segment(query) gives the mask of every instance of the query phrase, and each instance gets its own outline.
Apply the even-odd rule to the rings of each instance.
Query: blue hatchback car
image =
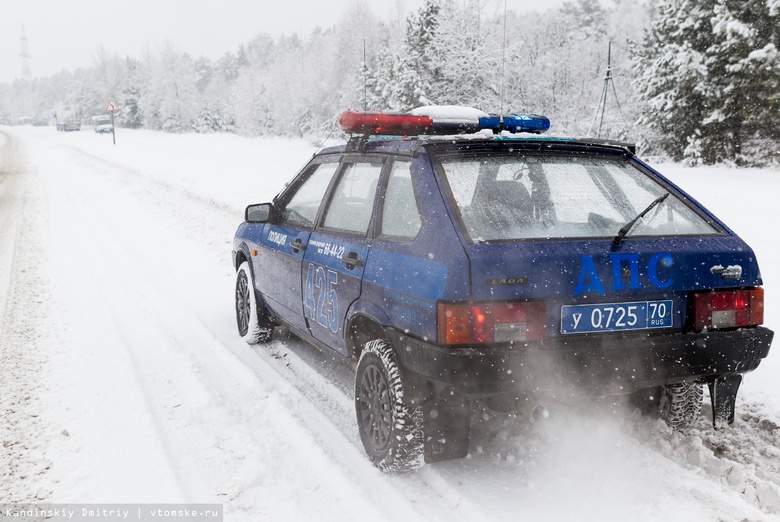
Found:
[[[428,107],[402,114],[344,112],[339,120],[343,130],[352,135],[346,145],[320,150],[271,203],[250,205],[235,235],[232,258],[237,271],[236,312],[239,334],[251,344],[269,341],[278,324],[315,345],[339,355],[356,370],[355,401],[358,430],[370,459],[383,470],[413,469],[427,462],[463,457],[468,451],[471,414],[477,400],[498,411],[517,411],[535,418],[546,414],[545,405],[571,397],[631,395],[660,414],[673,428],[686,429],[700,416],[704,384],[709,385],[715,428],[732,423],[736,396],[744,373],[754,370],[769,351],[773,332],[763,326],[762,278],[753,252],[740,238],[699,203],[636,157],[630,145],[540,136],[550,121],[541,116],[491,115],[470,108]]]

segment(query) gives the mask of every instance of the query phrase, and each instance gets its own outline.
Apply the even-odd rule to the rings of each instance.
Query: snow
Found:
[[[413,115],[422,116],[428,116],[437,121],[446,122],[446,121],[455,122],[477,121],[481,118],[489,117],[489,114],[481,110],[475,108],[452,105],[432,105],[415,108],[408,112]]]
[[[750,52],[748,56],[748,60],[769,62],[768,61],[776,59],[778,51],[776,47],[773,43],[768,43],[764,48],[756,50]]]
[[[0,386],[0,502],[115,503],[220,503],[228,520],[477,520],[498,519],[608,521],[765,521],[780,519],[780,381],[776,377],[780,358],[773,351],[758,370],[746,376],[738,403],[737,422],[725,432],[713,432],[705,415],[690,433],[675,433],[659,421],[612,400],[549,406],[550,418],[534,424],[484,411],[476,417],[469,457],[431,465],[409,474],[381,474],[366,458],[355,427],[351,371],[281,330],[270,345],[249,347],[237,336],[233,308],[234,273],[230,260],[231,238],[247,204],[268,201],[317,149],[309,142],[281,139],[250,139],[229,135],[178,135],[118,129],[116,147],[108,136],[87,132],[58,133],[51,128],[0,127]],[[780,266],[772,212],[780,186],[778,171],[753,169],[697,168],[658,164],[657,168],[710,208],[756,250],[766,290],[766,324],[775,329],[780,322]]]

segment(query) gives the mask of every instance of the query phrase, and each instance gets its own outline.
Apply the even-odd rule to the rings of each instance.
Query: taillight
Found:
[[[478,344],[509,342],[537,341],[547,339],[547,315],[546,304],[543,300],[518,303],[499,303],[454,304],[438,303],[438,338],[440,343],[451,345]]]
[[[755,289],[719,291],[693,294],[694,330],[729,328],[759,325],[763,323],[764,307],[764,291],[761,287]]]

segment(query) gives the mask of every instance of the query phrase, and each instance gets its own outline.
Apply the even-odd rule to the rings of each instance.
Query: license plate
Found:
[[[649,301],[584,305],[564,305],[561,310],[561,330],[562,334],[651,329],[660,328],[671,328],[672,322],[673,300],[659,300],[657,301]]]

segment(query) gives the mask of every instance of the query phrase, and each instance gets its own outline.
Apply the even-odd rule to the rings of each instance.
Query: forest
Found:
[[[406,110],[423,105],[467,105],[489,112],[542,113],[552,120],[551,134],[595,137],[636,142],[642,154],[660,156],[689,164],[763,165],[780,163],[780,0],[614,0],[609,6],[598,0],[574,0],[545,13],[506,11],[501,0],[429,0],[405,19],[379,19],[366,1],[353,3],[336,26],[274,38],[262,33],[216,60],[191,56],[169,41],[147,47],[141,56],[118,56],[97,45],[90,66],[31,81],[0,84],[0,123],[11,124],[23,116],[46,120],[57,103],[80,104],[85,117],[102,113],[110,97],[123,109],[117,116],[118,126],[177,132],[230,132],[248,136],[285,136],[321,139],[335,133],[338,114],[345,109]]]

